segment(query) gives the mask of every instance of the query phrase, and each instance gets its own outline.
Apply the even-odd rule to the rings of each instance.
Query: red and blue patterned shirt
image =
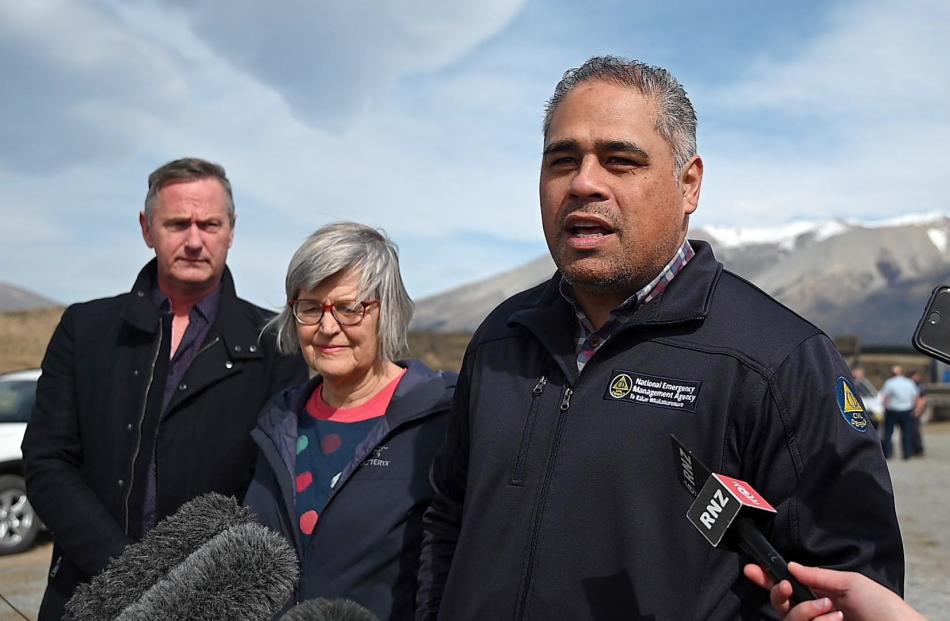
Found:
[[[355,455],[356,449],[367,437],[380,418],[384,415],[404,373],[400,374],[370,400],[358,406],[347,408],[336,408],[326,403],[322,396],[322,383],[312,394],[298,420],[298,432],[295,467],[295,504],[302,547],[306,552],[310,547],[308,543],[315,530],[321,514],[328,504],[340,475]]]

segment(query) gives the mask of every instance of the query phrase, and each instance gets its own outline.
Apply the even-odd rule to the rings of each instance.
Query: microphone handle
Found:
[[[788,580],[793,588],[792,602],[795,604],[810,600],[817,599],[816,595],[806,586],[800,583],[789,571],[786,562],[774,548],[754,522],[749,517],[741,517],[734,523],[741,548],[757,562],[766,568],[776,582],[783,580]]]

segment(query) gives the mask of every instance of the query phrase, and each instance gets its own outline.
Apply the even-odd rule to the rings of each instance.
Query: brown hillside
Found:
[[[0,373],[39,366],[50,338],[61,316],[64,309],[58,308],[0,313]],[[411,356],[421,359],[434,369],[458,371],[465,349],[472,335],[456,333],[449,334],[411,333],[409,337]]]
[[[65,308],[57,307],[27,311],[20,311],[0,313],[0,372],[39,367],[50,338]]]
[[[465,333],[410,332],[408,336],[410,351],[410,357],[420,359],[433,369],[458,372],[460,368],[466,347],[471,339],[471,334]]]

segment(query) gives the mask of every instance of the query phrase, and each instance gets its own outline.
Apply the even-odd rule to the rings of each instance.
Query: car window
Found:
[[[876,397],[877,392],[867,379],[863,380],[860,380],[856,382],[855,386],[860,397]]]
[[[0,423],[19,422],[28,422],[32,411],[35,400],[36,381],[16,381],[0,382]]]

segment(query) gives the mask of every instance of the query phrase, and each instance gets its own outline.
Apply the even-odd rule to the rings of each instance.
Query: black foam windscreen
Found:
[[[212,621],[239,620],[267,620],[277,614],[289,599],[297,582],[298,568],[296,553],[281,535],[259,524],[250,523],[234,526],[218,534],[169,571],[167,575],[155,583],[117,617],[118,621],[143,621],[147,620],[178,621],[201,619]]]
[[[302,602],[289,610],[278,621],[380,621],[373,613],[358,603],[344,599],[331,599],[318,598]]]
[[[214,493],[197,497],[181,506],[177,512],[161,521],[140,541],[130,545],[101,572],[90,581],[78,586],[65,608],[65,618],[74,621],[97,621],[114,618],[201,546],[229,528],[252,522],[251,512],[233,498]]]

